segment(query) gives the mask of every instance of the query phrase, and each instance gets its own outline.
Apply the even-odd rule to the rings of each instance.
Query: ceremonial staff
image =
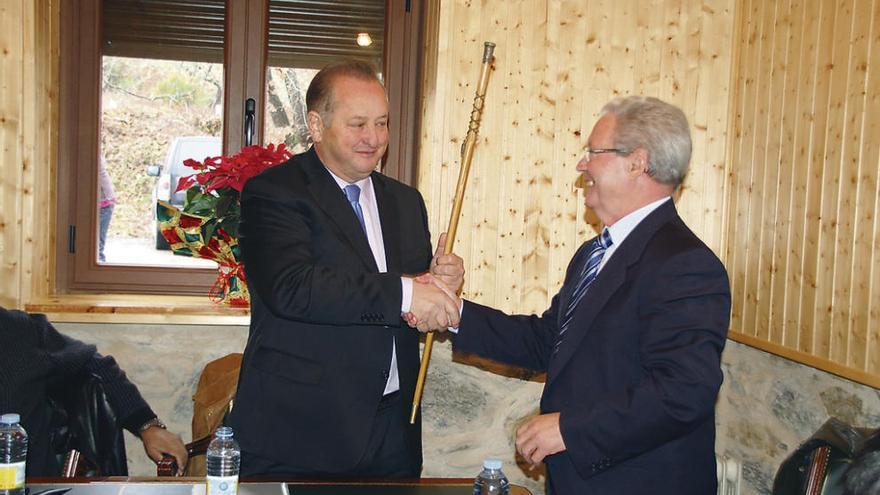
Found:
[[[495,44],[491,42],[485,42],[480,76],[475,95],[466,138],[462,146],[462,156],[458,180],[451,214],[448,226],[444,254],[450,254],[453,247],[467,179],[479,129]],[[426,375],[432,349],[434,332],[429,332],[426,337],[424,352],[422,356],[415,392],[413,399],[410,423],[414,425],[424,388]]]

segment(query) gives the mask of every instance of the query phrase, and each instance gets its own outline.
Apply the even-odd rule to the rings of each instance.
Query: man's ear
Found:
[[[634,177],[648,172],[648,156],[647,151],[643,148],[637,148],[629,154],[630,162],[629,174]]]
[[[319,113],[315,111],[309,111],[307,115],[307,125],[313,141],[315,143],[321,142],[322,135],[324,127],[323,119]]]

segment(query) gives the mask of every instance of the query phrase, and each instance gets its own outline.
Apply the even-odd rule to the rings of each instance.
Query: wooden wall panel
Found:
[[[0,6],[0,281],[0,306],[14,306],[20,301],[21,279],[20,267],[21,253],[21,186],[22,182],[21,157],[22,94],[24,90],[22,77],[23,55],[23,25],[25,1],[3,2]]]
[[[46,293],[52,277],[51,249],[53,244],[51,222],[53,217],[54,191],[50,165],[55,155],[55,112],[57,44],[57,1],[36,2],[15,0],[0,4],[0,281],[0,307],[21,307],[25,299],[36,293]]]
[[[636,94],[656,96],[681,106],[691,121],[695,147],[692,168],[677,206],[687,222],[718,253],[722,251],[726,135],[735,7],[733,0],[562,0],[527,0],[495,1],[435,0],[428,9],[429,25],[425,59],[429,61],[425,79],[418,184],[428,204],[432,233],[442,232],[446,227],[459,166],[460,145],[466,131],[484,40],[497,43],[495,64],[488,89],[479,141],[473,161],[455,248],[465,260],[467,272],[465,296],[516,313],[543,311],[560,286],[569,260],[578,246],[596,232],[598,220],[585,209],[575,167],[601,107],[614,96]]]
[[[877,308],[880,304],[877,255],[878,239],[877,219],[880,146],[877,69],[880,64],[880,2],[869,0],[778,1],[744,0],[741,30],[735,49],[741,62],[735,68],[732,106],[735,110],[730,151],[729,195],[725,207],[727,226],[725,259],[732,278],[734,303],[732,338],[876,386],[880,383],[877,353]]]

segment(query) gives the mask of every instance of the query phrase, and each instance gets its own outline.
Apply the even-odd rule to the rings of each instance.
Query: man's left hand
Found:
[[[556,412],[537,416],[518,428],[516,434],[516,449],[528,463],[535,465],[541,463],[546,456],[567,450],[561,434],[559,423],[560,413]]]
[[[178,475],[182,475],[188,459],[188,455],[185,447],[179,436],[157,426],[152,426],[141,432],[140,436],[147,454],[153,461],[157,462],[162,459],[163,455],[167,454],[172,456],[176,459],[178,468]]]
[[[444,254],[447,237],[447,233],[442,233],[439,238],[436,250],[430,266],[430,273],[452,291],[456,294],[460,293],[463,285],[465,271],[462,258],[454,254]]]

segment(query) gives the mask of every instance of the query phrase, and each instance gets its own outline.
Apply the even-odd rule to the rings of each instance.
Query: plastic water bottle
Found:
[[[216,430],[215,435],[208,447],[206,456],[207,472],[207,482],[206,491],[207,495],[236,495],[237,493],[241,454],[239,445],[233,438],[233,429],[224,425]]]
[[[23,495],[25,491],[25,482],[26,460],[28,444],[28,437],[26,431],[20,424],[20,414],[11,413],[0,416],[0,495]]]
[[[509,495],[509,484],[508,480],[502,471],[502,461],[498,459],[486,459],[483,463],[483,469],[474,480],[473,495]]]

